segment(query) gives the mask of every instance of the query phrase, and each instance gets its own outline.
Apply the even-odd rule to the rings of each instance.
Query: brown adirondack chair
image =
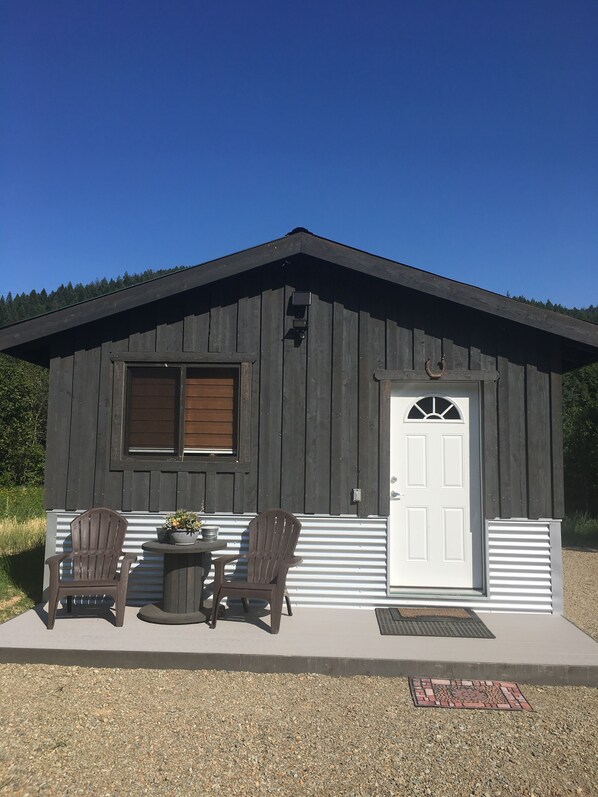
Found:
[[[241,597],[245,612],[248,612],[248,598],[256,598],[269,601],[271,614],[271,633],[275,634],[279,632],[283,600],[286,600],[288,614],[292,615],[291,602],[285,587],[287,573],[290,567],[300,564],[304,560],[293,555],[301,528],[301,523],[295,516],[280,509],[272,509],[262,513],[249,523],[249,554],[230,555],[219,557],[213,560],[215,570],[213,606],[211,620],[211,628],[216,627],[219,604],[224,597]],[[225,565],[242,558],[247,559],[247,579],[243,581],[237,580],[226,580],[225,575]]]
[[[128,579],[130,568],[137,558],[135,554],[128,553],[123,555],[122,551],[128,522],[118,513],[106,508],[94,508],[83,513],[71,522],[72,551],[49,557],[46,561],[50,571],[49,599],[47,628],[53,629],[58,603],[61,598],[67,597],[67,611],[72,613],[72,597],[80,595],[106,595],[115,598],[116,626],[123,626]],[[60,564],[72,560],[72,574],[67,577],[60,577]],[[116,569],[122,555],[120,573]]]

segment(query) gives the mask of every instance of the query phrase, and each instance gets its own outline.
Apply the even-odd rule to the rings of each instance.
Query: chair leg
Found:
[[[215,594],[214,592],[213,600],[212,613],[211,617],[210,626],[213,630],[216,626],[219,606],[222,599],[221,590],[219,589]]]
[[[49,602],[48,607],[48,612],[47,627],[49,630],[53,629],[55,621],[57,609],[58,601],[58,588],[50,586]]]
[[[118,593],[115,602],[116,627],[122,627],[124,623],[124,618],[126,602],[126,596]]]
[[[73,596],[68,594],[67,599],[67,612],[72,615],[73,601]]]
[[[276,635],[279,631],[282,612],[282,596],[274,595],[270,604],[271,612],[271,633]]]
[[[243,608],[245,613],[248,613],[249,609],[249,603],[247,598],[246,597],[242,597],[242,602]]]
[[[288,612],[288,615],[291,616],[293,614],[291,606],[290,598],[287,591],[285,589],[285,599]]]
[[[116,592],[115,601],[116,627],[123,627],[126,606],[127,594],[131,563],[123,570],[122,568],[120,573]]]

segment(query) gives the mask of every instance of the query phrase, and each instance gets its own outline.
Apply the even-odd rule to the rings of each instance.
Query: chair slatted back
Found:
[[[128,522],[115,511],[105,508],[94,508],[83,513],[71,522],[72,546],[72,577],[77,580],[105,580],[114,579],[124,543]]]
[[[248,560],[247,582],[269,584],[277,575],[281,561],[293,556],[301,528],[301,523],[295,516],[280,509],[273,509],[263,512],[251,521],[248,527],[249,533],[248,553],[258,555]]]

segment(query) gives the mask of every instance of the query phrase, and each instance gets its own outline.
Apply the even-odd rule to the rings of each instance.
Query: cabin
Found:
[[[297,515],[304,524],[297,552],[305,561],[289,575],[288,586],[297,605],[363,608],[384,605],[460,605],[482,610],[558,613],[562,611],[561,519],[564,515],[561,374],[598,360],[598,327],[345,246],[298,228],[280,239],[1,329],[0,351],[50,368],[46,480],[47,556],[62,549],[74,514],[97,505],[123,512],[129,522],[127,549],[141,555],[129,586],[129,602],[141,604],[161,597],[161,562],[142,558],[141,542],[154,537],[166,514],[181,508],[204,511],[234,552],[250,519],[261,510],[279,506]]]

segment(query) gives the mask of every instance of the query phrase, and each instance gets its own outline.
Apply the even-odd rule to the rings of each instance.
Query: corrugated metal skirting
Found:
[[[550,526],[556,521],[504,520],[487,521],[487,554],[488,594],[492,609],[511,611],[537,611],[550,613],[553,609],[553,591],[555,577],[562,578],[562,573],[555,573]]]
[[[300,516],[302,530],[296,553],[305,560],[301,566],[290,571],[287,583],[294,605],[357,608],[398,605],[464,605],[482,610],[540,612],[552,612],[552,589],[550,521],[487,521],[486,563],[488,595],[474,593],[443,595],[420,592],[389,594],[387,582],[387,517],[360,519],[350,516]],[[156,538],[156,531],[165,514],[123,513],[129,523],[125,549],[140,556],[129,581],[128,602],[137,605],[159,601],[162,589],[162,557],[141,551],[141,542]],[[239,551],[243,533],[253,515],[209,515],[208,524],[220,526],[220,538],[227,542],[226,554]],[[60,552],[70,532],[69,525],[76,513],[48,512],[48,529],[56,528],[55,551]],[[48,539],[48,553],[54,550],[53,540]]]

